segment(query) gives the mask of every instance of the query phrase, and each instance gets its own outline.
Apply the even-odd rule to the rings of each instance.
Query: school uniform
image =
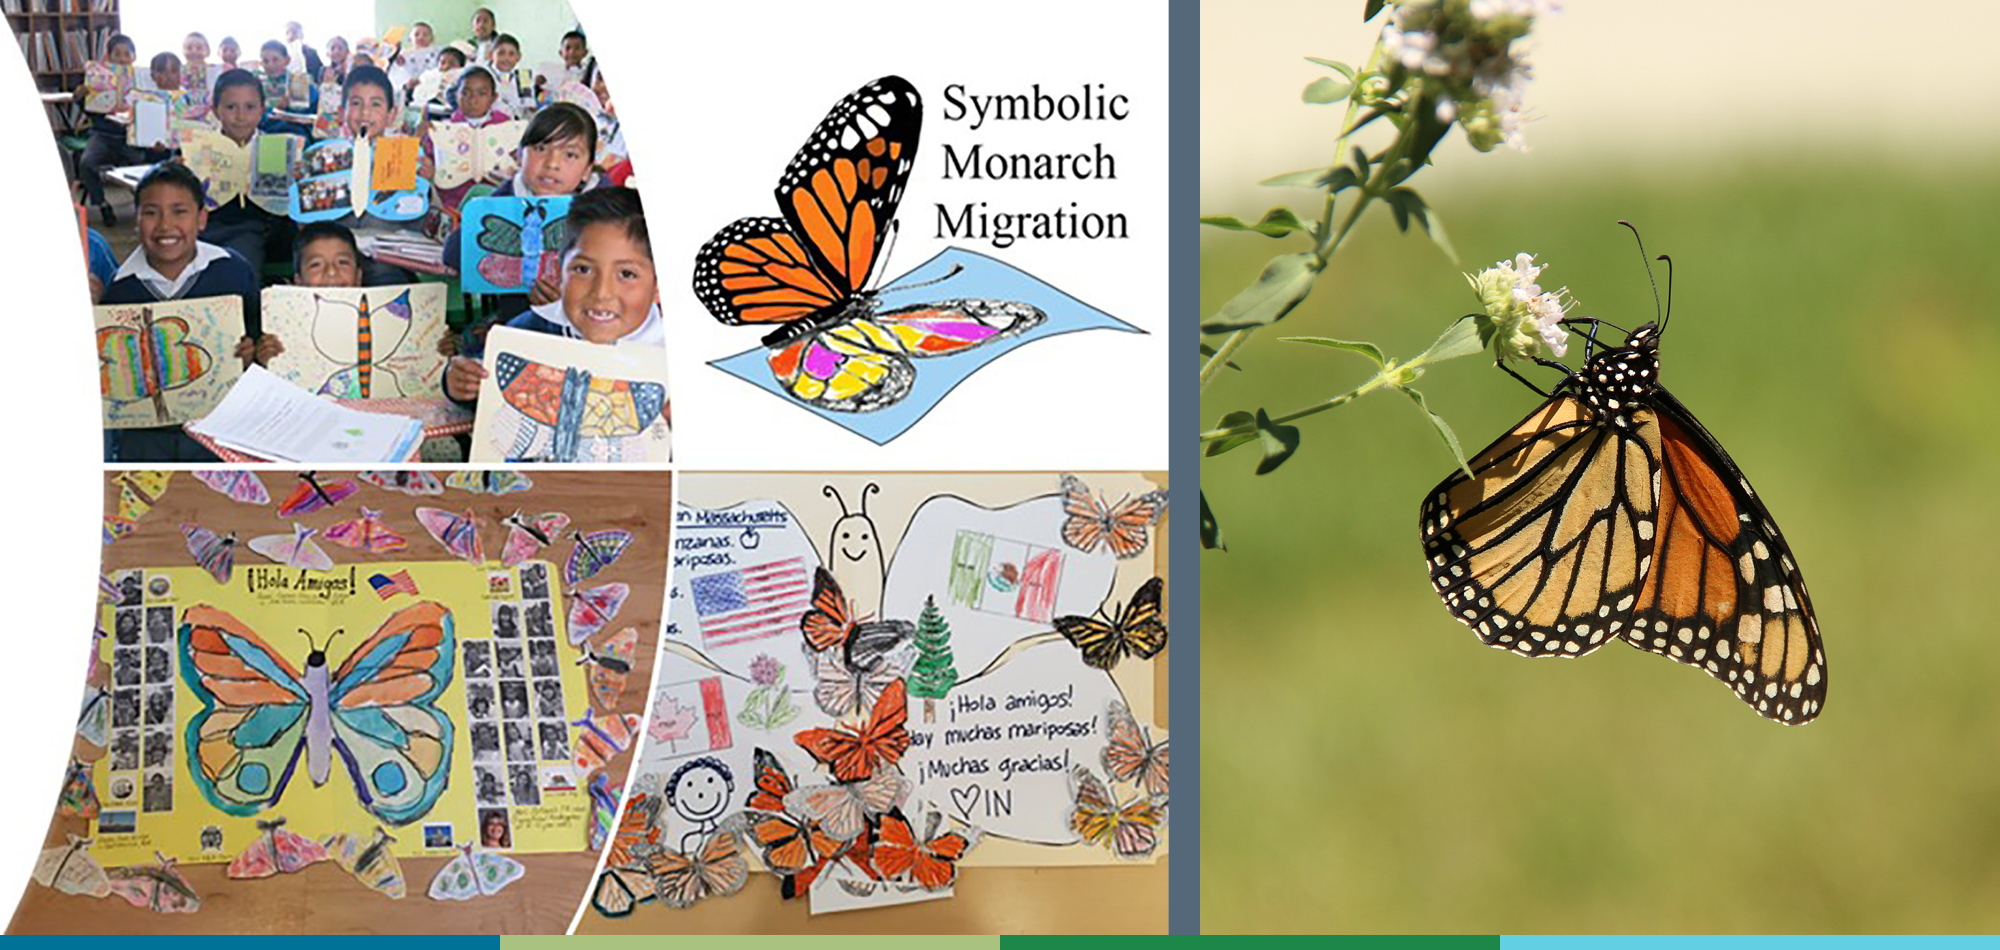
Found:
[[[238,296],[242,301],[246,334],[254,338],[261,334],[260,291],[256,275],[242,258],[217,245],[198,241],[194,259],[174,278],[168,278],[154,268],[142,247],[135,250],[121,265],[98,302],[103,305],[138,304],[207,297]],[[160,462],[213,462],[218,458],[176,426],[114,430],[107,440],[107,461]],[[235,359],[233,353],[210,353],[212,359]]]
[[[275,212],[258,205],[246,191],[229,202],[210,206],[208,223],[198,237],[203,242],[219,246],[235,253],[250,265],[252,273],[260,277],[267,262],[274,258],[282,260],[288,256],[296,227],[287,214]]]

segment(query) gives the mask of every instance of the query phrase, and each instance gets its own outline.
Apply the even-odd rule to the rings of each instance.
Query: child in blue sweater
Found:
[[[139,246],[121,265],[99,300],[102,305],[137,304],[195,298],[235,295],[241,297],[247,337],[254,341],[261,333],[259,279],[245,260],[223,248],[197,240],[207,221],[203,185],[194,173],[178,162],[165,162],[140,180],[137,191]],[[176,426],[117,430],[107,442],[107,461],[212,462],[217,458]]]

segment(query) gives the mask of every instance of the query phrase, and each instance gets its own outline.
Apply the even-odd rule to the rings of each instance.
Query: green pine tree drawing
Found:
[[[919,653],[908,681],[908,695],[925,698],[924,722],[934,722],[934,701],[945,697],[959,679],[949,642],[951,629],[942,614],[936,607],[934,597],[928,597],[919,617],[914,638]]]

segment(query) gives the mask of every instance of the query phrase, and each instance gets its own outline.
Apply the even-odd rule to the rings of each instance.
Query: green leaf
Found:
[[[1358,176],[1358,180],[1365,181],[1368,177],[1370,166],[1370,162],[1364,149],[1359,146],[1355,146],[1352,151],[1352,160],[1351,165]]]
[[[1226,550],[1222,537],[1219,523],[1214,516],[1203,492],[1200,496],[1200,532],[1201,544],[1204,549]]]
[[[1472,472],[1455,435],[1442,417],[1429,410],[1422,394],[1413,389],[1398,387],[1400,391],[1406,394],[1427,417],[1452,454],[1459,467],[1470,478],[1475,477]]]
[[[1208,357],[1214,357],[1218,351],[1216,348],[1206,343],[1201,343],[1200,349],[1203,356]],[[1228,368],[1241,371],[1242,367],[1232,361],[1226,361],[1224,365]]]
[[[1280,341],[1305,343],[1357,352],[1373,360],[1379,368],[1385,365],[1386,359],[1380,348],[1371,343],[1346,341],[1324,337],[1280,337]]]
[[[1353,89],[1353,84],[1322,76],[1309,84],[1302,92],[1302,101],[1311,104],[1328,104],[1344,101]]]
[[[1205,452],[1205,457],[1217,456],[1249,442],[1255,441],[1260,437],[1254,430],[1226,438],[1209,444]],[[1254,424],[1256,418],[1252,413],[1238,410],[1226,414],[1218,421],[1217,428],[1232,428]]]
[[[1470,316],[1455,321],[1425,352],[1412,362],[1424,364],[1481,353],[1484,348],[1478,331],[1477,320]]]
[[[1364,13],[1364,22],[1371,20],[1385,7],[1386,0],[1367,0]]]
[[[1201,223],[1227,230],[1252,231],[1272,237],[1278,237],[1297,231],[1311,235],[1314,229],[1312,225],[1302,220],[1289,208],[1279,206],[1271,208],[1256,224],[1246,224],[1234,216],[1202,216]]]
[[[1259,278],[1222,306],[1201,328],[1204,333],[1224,332],[1268,325],[1282,319],[1308,295],[1323,264],[1312,252],[1302,252],[1276,257],[1267,264]]]
[[[1431,210],[1415,189],[1400,186],[1390,189],[1384,197],[1394,211],[1400,231],[1406,232],[1409,221],[1414,220],[1440,249],[1445,252],[1455,265],[1459,262],[1458,256],[1445,235],[1441,221],[1433,221]]]
[[[1302,170],[1283,174],[1262,180],[1258,184],[1268,187],[1318,187],[1332,167],[1328,166]]]
[[[1332,194],[1348,188],[1357,186],[1362,182],[1351,167],[1343,165],[1334,167],[1316,183],[1329,188]]]
[[[1310,56],[1305,58],[1309,61],[1332,69],[1340,73],[1351,82],[1357,76],[1354,68],[1342,62]]]
[[[1300,443],[1300,432],[1298,427],[1274,424],[1261,407],[1256,413],[1255,422],[1259,436],[1263,444],[1264,456],[1255,470],[1255,474],[1263,475],[1275,470],[1294,454]]]

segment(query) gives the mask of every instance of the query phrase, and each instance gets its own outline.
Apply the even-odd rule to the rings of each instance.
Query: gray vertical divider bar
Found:
[[[1169,231],[1167,271],[1169,284],[1169,493],[1170,569],[1173,580],[1169,602],[1173,651],[1169,686],[1172,741],[1179,744],[1182,765],[1173,785],[1170,813],[1173,843],[1170,870],[1170,933],[1200,934],[1200,633],[1200,485],[1198,352],[1189,339],[1197,337],[1200,300],[1200,260],[1198,212],[1200,121],[1200,0],[1171,0],[1169,11]]]

